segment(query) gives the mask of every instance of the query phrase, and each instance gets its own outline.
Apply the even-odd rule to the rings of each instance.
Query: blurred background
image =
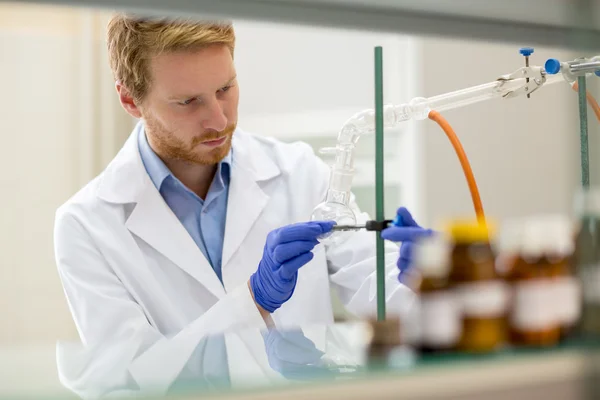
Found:
[[[0,311],[5,329],[0,330],[0,344],[53,342],[58,338],[77,338],[54,265],[52,233],[55,209],[101,171],[124,143],[135,122],[119,106],[107,60],[105,29],[110,13],[78,8],[4,3],[0,5],[0,86],[4,94],[0,99],[2,137],[0,218],[3,228],[0,234]],[[336,143],[336,136],[344,121],[357,112],[373,106],[373,47],[380,44],[384,50],[385,103],[404,103],[417,96],[429,96],[492,81],[525,65],[517,45],[375,33],[353,30],[331,29],[283,24],[235,21],[237,38],[236,57],[241,93],[239,126],[246,130],[286,141],[305,140],[317,150]],[[573,191],[579,184],[577,96],[565,83],[542,88],[529,99],[495,100],[444,113],[460,137],[470,159],[487,213],[499,223],[508,218],[546,212],[571,213]],[[436,227],[448,216],[472,216],[472,203],[460,165],[443,132],[431,121],[416,121],[387,132],[385,140],[386,160],[386,214],[392,216],[399,205],[407,205],[421,224]],[[361,208],[374,215],[374,136],[365,136],[358,144],[354,191]],[[572,59],[574,55],[560,49],[536,47],[530,63],[541,66],[548,57]],[[590,122],[592,151],[598,148],[593,130],[596,124]],[[591,171],[595,170],[597,156],[591,155]],[[599,177],[592,173],[592,184]]]
[[[14,348],[26,348],[36,355],[58,339],[77,339],[58,277],[53,252],[53,227],[55,210],[104,168],[124,143],[135,123],[119,106],[107,60],[105,29],[110,14],[92,9],[0,3],[0,124],[2,132],[0,219],[0,312],[3,322],[0,336],[0,359],[17,358]],[[307,141],[315,150],[334,145],[343,122],[357,112],[374,106],[373,46],[383,46],[385,103],[404,103],[417,96],[426,97],[492,81],[525,65],[518,48],[530,43],[504,44],[270,23],[234,21],[237,35],[236,60],[241,93],[239,126],[248,131],[289,141]],[[536,213],[572,213],[573,194],[579,183],[579,124],[576,93],[563,83],[541,88],[530,99],[494,100],[444,113],[462,141],[473,167],[487,214],[499,224],[508,219]],[[388,132],[385,138],[386,164],[386,212],[391,218],[400,204],[408,207],[422,225],[437,227],[448,217],[473,215],[471,199],[457,159],[443,132],[431,121],[415,121]],[[354,189],[360,207],[374,216],[374,137],[364,136],[358,145]],[[547,58],[572,59],[579,55],[562,49],[536,47],[530,63],[541,66]],[[598,127],[590,114],[591,171],[597,170]],[[592,184],[600,183],[599,175],[591,173]],[[339,318],[344,316],[343,310],[336,308]],[[48,360],[54,362],[54,354],[48,353]]]
[[[46,387],[59,387],[56,373],[55,341],[78,339],[58,277],[53,252],[53,224],[56,209],[104,169],[122,146],[136,122],[121,109],[114,88],[114,82],[108,63],[104,32],[111,12],[90,9],[0,2],[0,124],[2,135],[0,218],[0,316],[3,322],[0,339],[0,386],[16,390],[30,382],[46,382]],[[305,141],[328,163],[331,156],[319,154],[319,149],[335,145],[339,128],[355,113],[374,106],[373,47],[383,46],[385,103],[403,104],[416,97],[427,97],[493,81],[525,65],[518,48],[532,43],[503,43],[436,37],[378,33],[361,30],[314,27],[301,25],[234,20],[237,38],[235,57],[241,93],[239,125],[244,130],[286,141]],[[579,123],[576,93],[566,84],[547,85],[527,99],[523,96],[509,100],[496,99],[444,113],[461,140],[471,162],[487,215],[499,225],[516,217],[548,213],[574,214],[573,194],[580,185]],[[409,121],[385,134],[385,214],[391,218],[400,204],[409,208],[422,225],[439,229],[448,217],[473,216],[471,197],[459,163],[444,133],[431,121]],[[374,136],[363,136],[358,145],[353,189],[360,207],[373,216],[375,210]],[[589,112],[591,185],[598,185],[599,126]],[[583,55],[563,48],[536,47],[530,64],[542,66],[547,58],[571,59]],[[331,294],[337,319],[350,318]],[[588,90],[598,94],[599,84],[589,79]]]

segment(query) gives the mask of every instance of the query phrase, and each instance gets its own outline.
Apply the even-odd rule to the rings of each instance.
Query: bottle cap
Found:
[[[547,215],[539,215],[532,217],[526,219],[523,224],[521,238],[521,254],[525,257],[535,258],[545,256],[568,256],[574,251],[573,234],[573,225],[567,216],[556,214],[549,214]]]
[[[419,270],[423,277],[428,277],[443,278],[449,273],[450,259],[450,243],[441,234],[438,234],[423,238],[415,243],[414,256],[415,265]]]
[[[574,252],[574,235],[575,231],[573,222],[565,215],[557,214],[544,216],[541,221],[544,227],[543,229],[544,235],[544,251],[546,255],[553,256],[568,256]]]
[[[498,236],[497,244],[497,248],[500,253],[513,254],[517,253],[520,251],[522,239],[524,222],[522,219],[510,219],[503,224]]]
[[[481,223],[476,220],[455,220],[449,224],[448,231],[453,240],[458,243],[483,242],[490,241],[491,236],[493,236],[493,227],[487,220],[485,223]]]
[[[524,220],[520,232],[520,252],[521,256],[527,259],[537,259],[542,257],[545,252],[545,242],[547,242],[545,237],[544,226],[537,217],[531,217]]]

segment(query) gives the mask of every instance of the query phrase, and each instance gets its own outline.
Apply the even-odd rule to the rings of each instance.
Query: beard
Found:
[[[164,159],[182,161],[202,165],[213,165],[219,163],[229,152],[231,148],[232,137],[236,127],[236,123],[231,123],[223,131],[216,131],[212,130],[192,136],[187,142],[175,134],[176,131],[172,131],[167,128],[159,121],[152,116],[144,116],[146,132],[153,140],[158,154]],[[215,147],[204,146],[202,142],[221,139],[226,138],[225,142],[219,146]]]

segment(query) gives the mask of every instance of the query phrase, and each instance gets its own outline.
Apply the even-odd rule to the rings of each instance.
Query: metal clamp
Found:
[[[358,225],[334,225],[331,231],[355,231],[364,229],[368,231],[375,231],[379,232],[389,227],[395,220],[386,220],[382,221],[370,220],[364,224]]]
[[[542,67],[538,66],[531,66],[529,67],[523,67],[518,69],[512,73],[500,76],[497,80],[502,82],[515,80],[516,79],[525,79],[529,78],[529,82],[524,82],[523,86],[519,88],[509,92],[502,97],[507,98],[511,98],[530,94],[537,90],[545,83],[546,79],[545,73],[543,71]]]

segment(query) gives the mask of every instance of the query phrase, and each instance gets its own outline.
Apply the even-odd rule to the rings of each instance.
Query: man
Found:
[[[80,336],[87,345],[112,339],[125,340],[136,338],[148,344],[166,337],[193,335],[197,337],[233,329],[270,324],[281,326],[331,321],[330,284],[336,288],[347,309],[358,314],[373,314],[376,305],[373,233],[357,233],[341,245],[325,248],[317,239],[332,229],[331,221],[307,222],[314,207],[324,199],[329,179],[328,167],[304,144],[285,144],[273,139],[254,136],[236,128],[239,91],[233,59],[235,38],[232,26],[225,24],[139,19],[118,14],[108,23],[108,46],[111,67],[116,79],[116,89],[122,106],[132,116],[141,120],[122,149],[106,169],[57,211],[55,230],[55,250],[59,273]],[[411,292],[398,282],[397,247],[389,242],[387,290],[391,313],[408,304]],[[428,232],[414,222],[407,210],[399,210],[409,228],[389,228],[387,238],[406,242]],[[410,260],[410,245],[404,245],[398,265]]]

